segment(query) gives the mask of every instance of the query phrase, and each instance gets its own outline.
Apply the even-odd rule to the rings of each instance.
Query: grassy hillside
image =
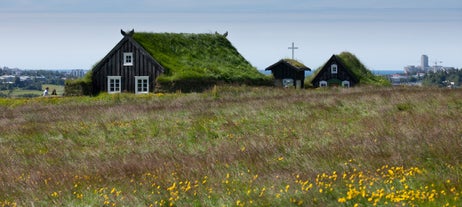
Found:
[[[226,37],[220,34],[198,34],[176,33],[135,33],[133,38],[143,46],[166,70],[165,74],[159,78],[159,82],[166,84],[173,82],[190,81],[206,83],[211,82],[215,83],[217,82],[259,84],[263,82],[269,81],[267,77],[258,72],[236,49]]]
[[[462,90],[452,90],[416,88],[364,88],[317,90],[288,90],[269,88],[231,87],[216,87],[204,93],[133,95],[129,94],[103,95],[96,97],[80,97],[21,99],[0,99],[0,206],[243,206],[357,206],[451,206],[460,205],[462,165],[461,123],[462,119]]]

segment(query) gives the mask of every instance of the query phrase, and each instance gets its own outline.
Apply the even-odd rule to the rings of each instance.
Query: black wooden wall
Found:
[[[153,92],[155,88],[156,79],[162,71],[161,66],[156,62],[137,44],[134,41],[131,37],[126,36],[95,68],[92,76],[94,92],[107,92],[108,90],[107,86],[108,76],[121,76],[121,92],[135,92],[135,76],[149,76],[149,92]],[[129,52],[133,52],[133,66],[124,66],[123,54]]]
[[[291,79],[295,80],[293,81],[300,80],[301,80],[301,85],[302,89],[304,86],[305,72],[306,71],[302,70],[303,71],[297,70],[289,65],[284,63],[280,63],[271,68],[271,70],[273,75],[276,80]]]
[[[274,68],[273,68],[272,72],[275,79],[279,80],[288,79],[293,79],[294,81],[299,80],[301,80],[301,87],[304,87],[305,71],[299,71],[292,68],[286,65],[282,65],[282,64],[278,66]]]
[[[319,82],[322,81],[328,81],[332,79],[337,79],[341,81],[345,81],[346,80],[350,82],[350,87],[351,87],[355,86],[358,82],[357,78],[350,72],[348,70],[337,58],[333,56],[323,67],[313,80],[312,83],[314,87],[319,87]],[[333,64],[337,64],[338,69],[337,70],[337,74],[332,74],[331,71],[331,65]]]

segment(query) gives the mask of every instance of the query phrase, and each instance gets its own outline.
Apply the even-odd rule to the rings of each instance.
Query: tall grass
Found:
[[[69,98],[0,99],[0,169],[0,206],[28,205],[43,206],[50,205],[81,206],[269,206],[368,206],[372,205],[393,206],[456,206],[460,201],[461,186],[462,130],[461,126],[462,90],[407,88],[364,88],[313,90],[289,90],[270,88],[232,87],[216,87],[205,93],[134,95],[130,94],[102,95],[97,97]]]

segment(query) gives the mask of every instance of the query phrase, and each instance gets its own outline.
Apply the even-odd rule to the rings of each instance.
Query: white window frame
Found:
[[[338,65],[336,64],[332,64],[331,67],[331,73],[333,74],[337,74],[338,72]]]
[[[350,86],[350,81],[345,80],[343,81],[342,82],[342,87],[344,87],[349,88]]]
[[[107,76],[107,89],[108,93],[120,93],[121,91],[122,85],[121,80],[121,76]],[[111,81],[114,80],[114,85],[115,86],[111,87]],[[118,86],[116,85],[117,83],[118,81]]]
[[[135,76],[135,93],[138,94],[145,94],[149,93],[149,76]],[[144,81],[145,79],[146,83],[146,86],[141,86],[142,88],[146,87],[145,89],[147,90],[142,90],[140,91],[138,86],[139,82],[140,81]],[[143,84],[142,82],[140,83]]]
[[[293,87],[294,85],[294,79],[286,78],[288,79],[284,79],[282,80],[283,82],[283,87]]]
[[[320,81],[319,83],[319,87],[327,87],[328,86],[328,82],[326,81]]]
[[[123,65],[126,66],[133,66],[134,59],[133,57],[133,53],[131,52],[125,52],[127,53],[123,53]]]

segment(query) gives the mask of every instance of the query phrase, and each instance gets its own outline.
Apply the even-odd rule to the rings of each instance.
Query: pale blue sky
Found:
[[[236,0],[232,1],[212,0],[174,0],[170,1],[144,0],[0,0],[0,66],[17,67],[27,69],[89,68],[109,52],[121,38],[120,29],[153,32],[220,33],[229,32],[228,38],[244,57],[259,69],[263,69],[282,58],[291,57],[291,52],[288,48],[293,41],[299,49],[295,51],[295,57],[309,67],[314,69],[324,64],[331,55],[347,50],[355,54],[372,70],[401,69],[407,65],[419,65],[421,54],[427,54],[431,62],[442,61],[443,65],[462,68],[462,0],[332,0],[328,1],[314,0],[287,0],[283,1],[269,0]]]

